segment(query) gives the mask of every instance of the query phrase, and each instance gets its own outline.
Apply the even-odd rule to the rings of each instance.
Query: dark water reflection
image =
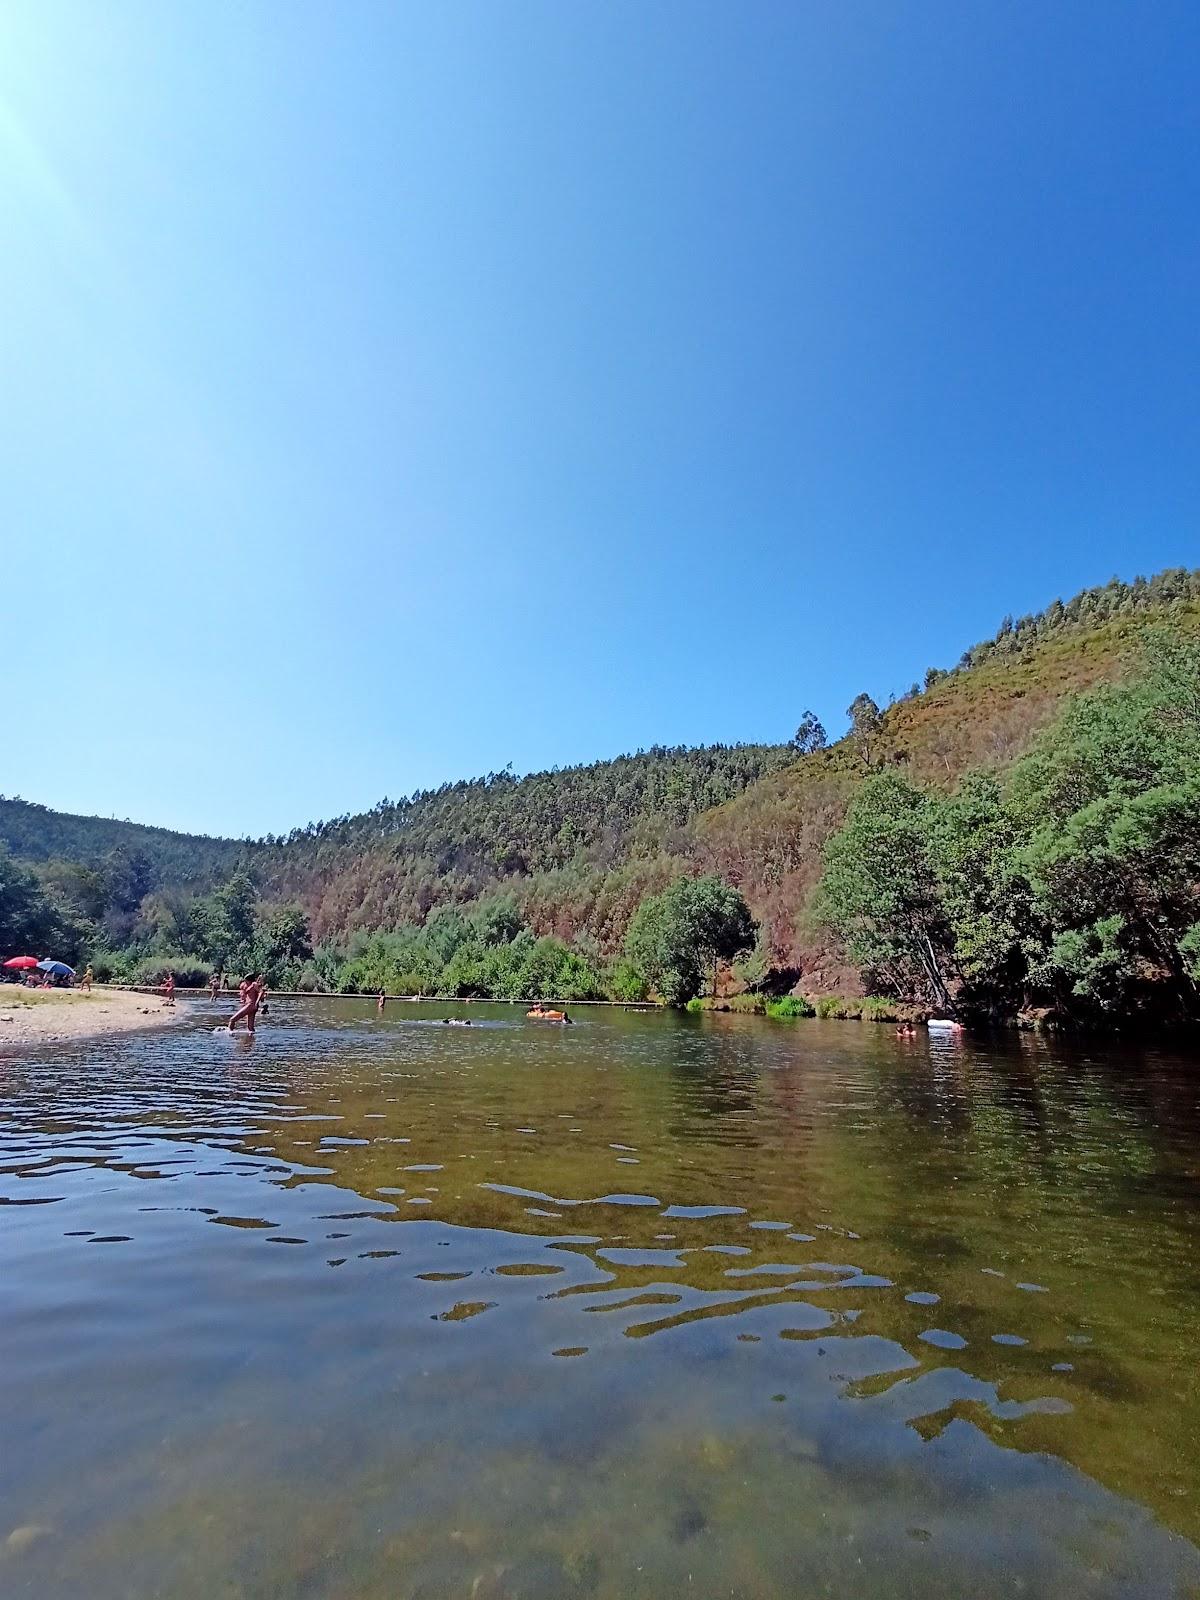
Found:
[[[213,1035],[207,1007],[180,1031],[0,1061],[0,1593],[65,1596],[963,1596],[1200,1596],[1200,1404],[1192,1343],[1200,1292],[1197,1074],[1168,1055],[1098,1054],[1013,1040],[986,1047],[900,1041],[872,1026],[595,1013],[571,1031],[527,1026],[506,1008],[469,1008],[473,1029],[444,1029],[422,1013],[332,1002],[279,1007],[253,1045]]]

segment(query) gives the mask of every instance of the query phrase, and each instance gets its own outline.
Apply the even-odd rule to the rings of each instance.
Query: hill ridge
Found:
[[[811,974],[821,983],[848,988],[854,980],[840,952],[805,917],[827,842],[865,774],[880,765],[901,767],[922,785],[948,789],[968,770],[1009,765],[1071,697],[1125,671],[1149,622],[1200,633],[1200,571],[1178,568],[1124,585],[1116,579],[1014,622],[1006,617],[994,637],[970,648],[953,670],[927,672],[926,683],[882,708],[860,695],[849,735],[806,754],[784,744],[665,745],[517,776],[509,770],[450,781],[404,798],[255,840],[236,840],[64,813],[20,799],[0,799],[0,843],[73,892],[116,854],[122,907],[119,917],[98,913],[104,888],[92,880],[80,900],[113,938],[152,941],[163,920],[147,922],[136,907],[150,897],[195,892],[244,869],[267,906],[292,901],[302,908],[315,940],[341,944],[374,930],[422,925],[439,906],[469,906],[498,893],[511,896],[528,928],[613,954],[638,903],[680,874],[714,873],[743,892],[763,926],[759,964]]]

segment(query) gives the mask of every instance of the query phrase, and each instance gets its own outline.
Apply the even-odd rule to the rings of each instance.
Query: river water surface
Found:
[[[474,1026],[446,1028],[426,1008],[277,1001],[254,1042],[212,1034],[221,1010],[199,1003],[176,1030],[0,1059],[0,1596],[133,1597],[747,1597],[1200,1596],[1200,1393],[1195,1358],[1200,1292],[1200,1123],[1196,1064],[1171,1054],[1088,1051],[1021,1039],[956,1044],[861,1024],[587,1011],[572,1030],[535,1025],[508,1007],[446,1008]]]

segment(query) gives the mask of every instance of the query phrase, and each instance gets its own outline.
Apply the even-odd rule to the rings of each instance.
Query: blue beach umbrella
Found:
[[[37,963],[37,968],[53,976],[64,976],[75,977],[75,970],[60,961],[45,959]]]

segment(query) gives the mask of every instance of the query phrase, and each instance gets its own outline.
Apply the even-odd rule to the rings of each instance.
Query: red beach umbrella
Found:
[[[1,964],[5,970],[29,970],[36,969],[39,964],[37,958],[30,956],[16,956],[5,961]]]

